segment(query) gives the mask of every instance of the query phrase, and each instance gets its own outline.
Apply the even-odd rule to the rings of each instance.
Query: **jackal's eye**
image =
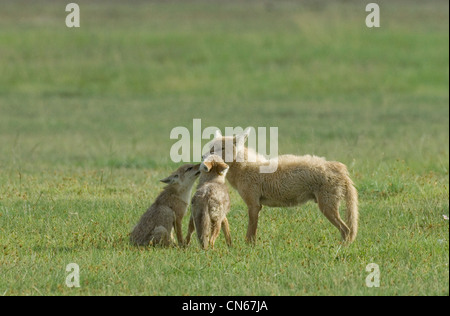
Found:
[[[190,167],[186,170],[188,172],[192,170],[194,168]]]

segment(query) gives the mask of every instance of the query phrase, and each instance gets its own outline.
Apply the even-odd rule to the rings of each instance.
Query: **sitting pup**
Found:
[[[188,231],[186,238],[186,244],[189,244],[192,232],[196,229],[200,244],[203,249],[207,249],[209,244],[214,248],[214,243],[220,232],[220,227],[223,230],[227,244],[231,247],[231,239],[228,221],[226,216],[230,209],[230,200],[228,190],[225,181],[226,174],[229,168],[219,156],[215,155],[211,155],[205,161],[201,163],[200,168],[201,173],[197,190],[192,199],[192,203],[191,214]]]
[[[200,164],[194,165],[184,165],[179,168],[168,177],[160,181],[168,184],[143,216],[133,230],[130,237],[132,243],[142,246],[151,244],[154,245],[169,246],[172,242],[172,228],[175,228],[178,244],[183,246],[182,227],[182,220],[186,212],[189,205],[193,185],[200,173],[199,168]]]

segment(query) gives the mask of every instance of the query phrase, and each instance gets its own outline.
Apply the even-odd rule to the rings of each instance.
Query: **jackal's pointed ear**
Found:
[[[252,129],[251,127],[247,127],[242,134],[236,136],[234,140],[237,145],[244,145],[248,138],[250,134]]]
[[[212,167],[212,162],[209,161],[205,161],[201,163],[200,167],[200,171],[206,172],[210,172],[210,171]]]
[[[220,130],[221,129],[217,129],[215,132],[214,137],[215,139],[222,138],[222,134]]]
[[[253,127],[247,127],[244,131],[242,135],[245,139],[246,140],[249,136],[251,132],[252,128]]]
[[[174,183],[175,179],[174,180],[173,176],[170,176],[161,180],[160,181],[167,184],[171,184]]]
[[[227,176],[226,175],[229,169],[229,167],[226,163],[222,162],[218,162],[220,163],[217,163],[217,168],[219,175]]]

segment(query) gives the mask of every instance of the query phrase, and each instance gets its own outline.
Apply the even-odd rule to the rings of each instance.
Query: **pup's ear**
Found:
[[[174,183],[174,179],[173,176],[170,176],[166,178],[161,180],[160,181],[167,184],[171,184]]]
[[[212,162],[209,161],[205,161],[201,163],[200,167],[200,171],[209,172],[210,172],[210,171],[212,167]]]
[[[226,175],[229,169],[229,167],[226,163],[222,162],[218,162],[220,163],[217,163],[217,168],[219,175],[227,176]]]

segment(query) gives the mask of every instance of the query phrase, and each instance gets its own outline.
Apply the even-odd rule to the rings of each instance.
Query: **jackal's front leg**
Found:
[[[179,246],[183,246],[184,242],[183,243],[182,228],[182,218],[178,218],[178,216],[175,221],[175,231],[178,243]]]
[[[246,239],[247,242],[253,244],[256,242],[256,237],[258,221],[259,213],[262,207],[262,206],[258,204],[253,204],[255,205],[248,205],[248,209],[249,221]]]

